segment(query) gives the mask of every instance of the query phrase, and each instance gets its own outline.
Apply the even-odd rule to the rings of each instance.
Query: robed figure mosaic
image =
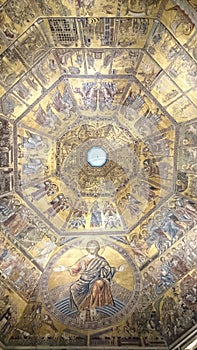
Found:
[[[140,287],[140,282],[137,269],[131,258],[127,252],[119,246],[109,241],[106,246],[101,245],[99,241],[94,239],[89,239],[85,244],[83,240],[76,239],[72,244],[64,247],[53,257],[48,265],[44,274],[45,281],[42,285],[46,286],[41,292],[41,296],[48,310],[68,326],[77,327],[82,327],[86,329],[106,326],[115,321],[116,322],[127,314],[127,308],[133,307],[137,298],[137,291]],[[81,255],[77,260],[76,256],[76,252]],[[85,250],[85,254],[81,253]]]
[[[92,240],[87,243],[87,247],[86,247],[88,254],[78,260],[77,263],[70,268],[68,268],[71,275],[76,275],[80,272],[80,278],[75,282],[71,286],[70,292],[71,300],[71,307],[76,306],[81,313],[82,319],[85,318],[87,310],[90,310],[90,317],[93,321],[96,315],[96,307],[102,307],[106,305],[114,305],[114,303],[110,285],[110,283],[116,271],[123,271],[124,265],[120,266],[117,270],[115,267],[111,267],[105,258],[99,255],[100,246],[97,240]]]

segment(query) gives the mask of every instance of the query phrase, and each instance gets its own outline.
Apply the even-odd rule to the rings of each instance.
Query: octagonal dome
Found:
[[[195,334],[195,285],[197,202],[196,156],[197,112],[196,85],[197,65],[196,0],[89,1],[0,0],[0,144],[1,148],[0,161],[0,300],[0,345],[3,349],[50,348],[110,348],[173,349],[185,347]],[[92,274],[96,279],[84,287],[83,280]]]

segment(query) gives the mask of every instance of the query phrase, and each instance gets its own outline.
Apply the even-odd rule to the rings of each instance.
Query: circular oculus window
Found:
[[[95,146],[88,150],[87,155],[87,160],[89,164],[93,167],[101,167],[106,163],[107,159],[107,155],[105,151],[102,147],[98,146]]]

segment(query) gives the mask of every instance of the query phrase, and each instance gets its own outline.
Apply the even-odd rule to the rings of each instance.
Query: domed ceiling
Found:
[[[74,0],[0,0],[0,143],[1,147],[0,164],[0,348],[5,349],[118,349],[183,349],[195,338],[197,305],[196,300],[197,176],[197,64],[196,0],[144,0],[114,1]]]

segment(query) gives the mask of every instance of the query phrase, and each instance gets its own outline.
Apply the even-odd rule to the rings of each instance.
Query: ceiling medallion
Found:
[[[124,248],[105,238],[105,242],[100,238],[96,239],[90,236],[89,238],[76,239],[63,247],[51,258],[43,273],[40,283],[40,295],[42,302],[49,313],[67,327],[75,329],[82,329],[85,331],[105,328],[113,325],[121,321],[136,307],[141,287],[140,273],[135,263],[132,258]],[[102,303],[100,298],[95,298],[94,302],[90,292],[87,297],[82,294],[85,287],[91,283],[90,269],[86,276],[86,280],[81,281],[84,277],[84,273],[80,270],[81,277],[79,278],[73,274],[74,267],[79,266],[79,261],[86,264],[87,259],[89,259],[89,255],[88,246],[95,247],[92,253],[95,257],[90,264],[92,264],[92,269],[96,274],[100,274],[99,260],[102,271],[104,265],[107,272],[106,279],[105,296]],[[74,296],[78,287],[81,290],[79,299]],[[127,280],[124,277],[123,271],[128,274]],[[107,279],[110,275],[113,279],[113,283]],[[64,278],[66,283],[61,284]]]
[[[93,146],[95,147],[90,148],[87,153],[87,160],[89,164],[93,167],[101,167],[106,163],[107,159],[107,155],[105,151],[102,147],[98,146]]]

